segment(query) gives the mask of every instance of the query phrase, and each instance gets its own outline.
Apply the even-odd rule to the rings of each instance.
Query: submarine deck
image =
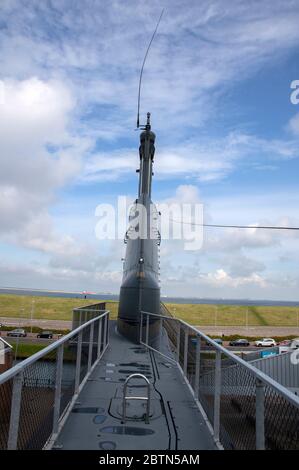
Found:
[[[159,354],[149,350],[141,345],[135,345],[117,333],[115,322],[109,322],[110,344],[100,362],[95,368],[87,381],[54,444],[53,448],[67,449],[110,450],[204,450],[217,449],[205,421],[194,401],[190,391],[176,365],[169,362]],[[146,408],[146,402],[142,400],[127,400],[127,419],[123,425],[122,420],[123,386],[126,378],[133,373],[142,373],[150,380],[150,417],[148,425],[144,420]],[[127,388],[127,396],[147,396],[147,389],[143,380],[133,378]]]

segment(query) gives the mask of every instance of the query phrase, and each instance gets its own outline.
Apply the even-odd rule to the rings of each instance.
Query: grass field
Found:
[[[239,326],[294,326],[298,326],[299,316],[299,307],[257,306],[218,305],[202,304],[179,304],[167,303],[166,306],[171,314],[194,325]],[[93,303],[101,302],[94,299],[90,300],[71,298],[33,296],[35,297],[10,294],[0,294],[0,317],[23,318],[28,318],[30,324],[32,301],[34,298],[34,319],[65,320],[71,320],[72,316],[72,309]],[[111,313],[111,318],[115,319],[117,315],[118,302],[112,301],[108,301],[106,304]]]
[[[18,359],[23,359],[28,357],[38,352],[44,348],[45,347],[44,345],[36,344],[25,344],[20,342],[18,346],[16,341],[12,342],[11,343],[13,347],[13,353],[14,357],[16,353]]]
[[[175,316],[191,324],[199,326],[213,325],[218,326],[278,326],[298,326],[299,318],[299,308],[294,307],[262,306],[246,306],[230,305],[190,304],[171,304],[166,304],[169,311]]]
[[[71,298],[57,297],[33,296],[35,297],[10,294],[0,294],[0,317],[23,318],[28,318],[30,324],[32,305],[32,300],[34,300],[34,310],[33,315],[34,319],[63,320],[72,320],[72,309],[93,303],[101,302],[101,299],[97,300],[93,299],[91,300]],[[116,317],[117,311],[117,302],[109,302],[109,309],[113,317]]]

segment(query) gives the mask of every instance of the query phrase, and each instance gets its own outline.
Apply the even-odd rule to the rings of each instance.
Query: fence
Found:
[[[299,449],[299,398],[294,394],[261,371],[232,353],[195,328],[183,321],[146,312],[142,312],[142,319],[141,324],[145,323],[146,327],[140,330],[140,342],[148,348],[158,352],[171,361],[176,363],[192,393],[196,403],[206,418],[211,431],[217,444],[226,449]],[[153,322],[160,322],[160,337],[152,340],[149,336],[150,327]],[[163,335],[168,342],[167,346],[162,339]]]
[[[81,390],[93,369],[101,358],[109,344],[108,326],[109,312],[98,310],[98,316],[86,322],[65,336],[0,375],[0,449],[37,449],[50,448],[67,417]],[[80,310],[88,310],[88,307]]]

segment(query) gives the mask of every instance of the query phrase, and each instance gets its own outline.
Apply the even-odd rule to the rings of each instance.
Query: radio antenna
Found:
[[[157,31],[164,12],[164,9],[162,9],[161,13],[150,41],[145,54],[140,73],[139,81],[138,98],[137,117],[137,130],[140,126],[139,123],[140,103],[141,87],[143,71],[144,67],[150,48],[155,36]]]

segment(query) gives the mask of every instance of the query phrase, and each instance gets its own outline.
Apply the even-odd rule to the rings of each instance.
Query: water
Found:
[[[238,305],[267,306],[299,306],[299,301],[276,301],[272,300],[236,299],[199,298],[166,297],[161,297],[161,300],[166,303],[206,304]],[[0,294],[13,294],[17,295],[40,296],[54,297],[75,298],[95,301],[102,300],[100,301],[111,300],[118,301],[119,296],[115,294],[103,294],[99,293],[91,294],[86,294],[78,292],[73,292],[51,291],[32,289],[10,288],[0,288]]]

